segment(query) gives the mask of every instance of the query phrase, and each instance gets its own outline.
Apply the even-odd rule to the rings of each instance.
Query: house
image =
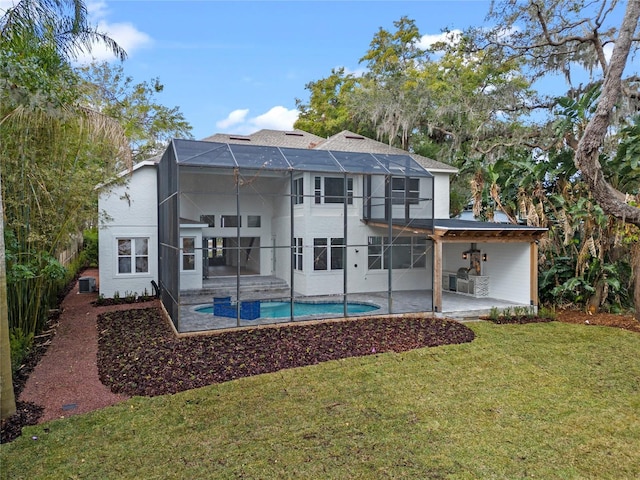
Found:
[[[286,301],[284,320],[298,320],[297,304],[337,305],[340,316],[351,315],[350,306],[375,308],[377,313],[446,312],[446,298],[497,305],[501,302],[537,307],[537,241],[546,230],[522,225],[487,223],[449,218],[449,179],[457,170],[451,166],[345,131],[326,139],[298,130],[289,132],[263,130],[247,136],[217,134],[200,141],[174,139],[160,158],[135,165],[128,183],[100,196],[100,293],[106,297],[153,291],[157,285],[164,307],[179,332],[283,321],[280,317],[270,318],[266,301]],[[265,309],[250,319],[242,314],[243,304]],[[302,318],[319,318],[327,315],[305,310]],[[212,302],[219,299],[216,315]]]

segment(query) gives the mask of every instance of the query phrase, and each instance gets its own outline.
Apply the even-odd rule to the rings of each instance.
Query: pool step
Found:
[[[289,297],[291,293],[290,288],[286,281],[274,276],[241,276],[239,288],[240,292],[240,298],[262,299],[275,298],[282,298]],[[212,301],[214,297],[223,297],[230,296],[235,301],[238,291],[235,275],[230,277],[220,277],[205,279],[203,289],[195,290],[184,290],[180,292],[181,299],[181,303],[186,304],[208,303]]]

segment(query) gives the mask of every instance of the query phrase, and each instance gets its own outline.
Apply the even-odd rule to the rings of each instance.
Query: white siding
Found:
[[[487,253],[487,261],[483,263],[483,274],[490,276],[490,297],[525,304],[530,304],[530,243],[498,243],[496,244],[478,244],[478,248]]]
[[[107,193],[101,194],[99,198],[100,225],[99,232],[99,286],[100,294],[108,298],[113,297],[116,292],[122,297],[127,293],[153,293],[151,280],[158,281],[157,256],[157,204],[156,171],[155,166],[145,164],[132,173],[126,185],[117,186]],[[117,242],[118,238],[149,238],[149,272],[144,274],[117,274]]]
[[[450,179],[449,174],[443,173],[433,173],[434,177],[434,217],[440,219],[445,219],[450,217],[449,202],[450,204]]]

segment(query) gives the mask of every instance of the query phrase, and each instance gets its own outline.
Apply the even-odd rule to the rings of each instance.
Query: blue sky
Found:
[[[297,116],[295,98],[308,101],[307,83],[327,77],[333,68],[343,67],[349,72],[362,72],[365,66],[359,62],[379,28],[395,31],[394,22],[405,16],[415,20],[425,43],[438,37],[443,29],[462,30],[470,26],[483,26],[490,6],[490,0],[415,0],[411,1],[325,0],[252,1],[192,0],[85,0],[93,24],[117,41],[130,55],[123,64],[124,72],[138,82],[159,78],[165,89],[156,99],[167,107],[177,106],[192,126],[194,138],[202,138],[217,132],[247,134],[263,128],[291,129]],[[95,48],[92,53],[93,59],[115,61],[104,49]],[[16,0],[0,0],[0,13],[9,6]],[[629,62],[637,72],[640,58],[636,57]],[[558,78],[547,78],[544,83],[558,84]]]
[[[125,72],[138,82],[158,77],[166,88],[156,99],[168,107],[178,106],[192,126],[194,138],[202,138],[217,132],[247,134],[262,128],[291,129],[296,117],[295,98],[309,99],[306,83],[329,76],[332,68],[343,67],[354,73],[365,68],[358,61],[366,52],[373,37],[380,27],[394,32],[393,22],[404,16],[414,19],[422,35],[438,35],[443,28],[458,29],[482,23],[489,7],[489,1],[158,1],[101,0],[87,2],[94,22],[127,50],[129,57],[123,64]],[[92,54],[99,59],[105,58],[98,49]]]

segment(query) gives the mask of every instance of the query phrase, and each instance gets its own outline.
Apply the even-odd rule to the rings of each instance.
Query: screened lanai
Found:
[[[411,229],[412,219],[433,220],[433,176],[409,156],[290,148],[184,140],[173,140],[158,165],[159,282],[162,301],[177,330],[182,332],[344,316],[433,311],[433,245],[428,231]],[[407,225],[406,229],[397,229],[398,220]]]

